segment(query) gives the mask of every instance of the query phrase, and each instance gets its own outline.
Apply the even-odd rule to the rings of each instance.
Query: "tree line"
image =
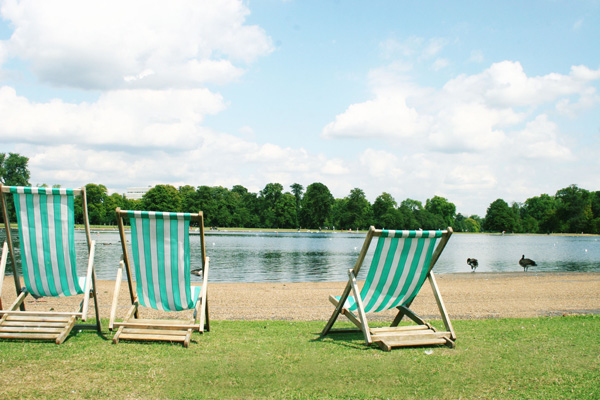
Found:
[[[367,229],[371,224],[379,228],[426,229],[438,229],[450,226],[457,232],[571,233],[600,233],[600,191],[592,192],[574,185],[558,190],[555,195],[544,194],[527,199],[524,203],[514,202],[510,205],[500,198],[490,204],[484,218],[475,215],[465,216],[456,212],[456,206],[445,197],[435,196],[423,202],[408,198],[399,203],[388,193],[382,193],[370,204],[362,189],[354,187],[345,198],[334,198],[327,186],[316,181],[306,187],[298,183],[292,184],[287,192],[280,183],[269,183],[256,194],[241,185],[236,185],[230,189],[219,186],[182,186],[177,188],[171,185],[157,185],[148,190],[140,200],[131,200],[122,194],[114,193],[109,195],[105,185],[91,183],[86,186],[89,218],[92,225],[116,225],[115,208],[152,211],[193,212],[203,211],[206,227],[232,227],[274,229],[327,229],[346,230]],[[9,185],[29,185],[29,172],[27,168],[27,158],[13,153],[7,155],[0,153],[0,182]],[[82,223],[81,199],[76,205],[76,218]]]

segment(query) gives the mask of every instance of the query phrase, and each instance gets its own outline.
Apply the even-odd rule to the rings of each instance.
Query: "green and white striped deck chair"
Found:
[[[136,211],[129,211],[116,209],[117,217],[123,252],[123,257],[118,270],[110,320],[109,329],[119,327],[113,338],[113,344],[122,339],[151,340],[182,342],[184,347],[188,347],[193,331],[203,332],[209,329],[209,322],[207,298],[207,284],[209,261],[205,254],[203,214]],[[203,285],[199,286],[191,286],[190,253],[190,239],[189,230],[191,221],[198,221],[201,250]],[[193,317],[186,319],[172,319],[152,320],[139,318],[139,305],[161,311],[178,311],[193,310]],[[117,302],[124,266],[132,305],[122,322],[115,322]],[[133,263],[131,261],[124,228],[124,218],[129,219],[131,227],[131,251]],[[132,269],[135,275],[135,287]]]
[[[341,313],[361,329],[367,344],[375,343],[388,352],[392,347],[446,344],[454,348],[455,335],[436,283],[432,269],[442,252],[452,233],[451,227],[444,231],[422,231],[378,230],[371,227],[368,233],[354,268],[348,270],[349,281],[341,297],[330,296],[330,300],[336,308],[321,335],[326,336]],[[429,279],[446,331],[438,331],[409,308],[427,278]],[[369,328],[366,314],[394,309],[400,310],[389,328]],[[356,279],[367,254],[373,238],[377,238],[372,260],[363,287],[359,290]],[[397,326],[405,315],[418,325]]]
[[[90,239],[85,188],[75,189],[32,187],[17,187],[0,185],[0,193],[7,240],[4,245],[3,257],[0,266],[0,277],[4,278],[7,259],[6,253],[10,254],[17,297],[14,303],[6,310],[0,310],[0,338],[19,339],[40,339],[53,340],[58,344],[62,343],[74,327],[95,329],[101,332],[101,325],[95,287],[94,256],[95,242]],[[85,276],[78,276],[75,243],[75,228],[74,204],[76,195],[82,195],[84,223],[88,247],[87,271]],[[66,297],[79,295],[83,297],[78,309],[71,312],[43,311],[25,311],[25,299],[29,293],[36,299],[43,297]],[[17,259],[13,245],[6,199],[9,194],[13,197],[18,226],[20,253],[20,264],[25,287],[22,288],[17,266]],[[90,297],[94,298],[96,320],[94,324],[74,324],[80,319],[86,322]]]

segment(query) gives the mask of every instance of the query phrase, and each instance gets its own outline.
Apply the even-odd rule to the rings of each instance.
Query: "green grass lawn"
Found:
[[[453,322],[458,336],[456,349],[444,347],[398,349],[388,353],[365,345],[359,333],[334,334],[320,340],[319,333],[325,322],[265,321],[261,322],[213,321],[210,332],[203,335],[195,334],[189,348],[169,343],[120,342],[117,346],[110,343],[111,333],[105,332],[99,337],[93,330],[74,333],[60,346],[47,342],[0,341],[0,399],[27,398],[70,399],[89,398],[139,399],[256,398],[291,399],[549,399],[600,399],[600,315],[525,319],[466,320]]]

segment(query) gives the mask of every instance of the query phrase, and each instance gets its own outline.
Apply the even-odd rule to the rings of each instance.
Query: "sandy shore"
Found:
[[[439,287],[449,314],[452,319],[527,317],[578,314],[600,314],[600,273],[524,273],[464,273],[436,275]],[[209,283],[209,297],[210,319],[218,320],[327,320],[334,308],[328,301],[329,294],[340,295],[346,282],[318,282],[314,283]],[[412,306],[415,311],[426,318],[436,318],[437,307],[427,282]],[[114,291],[114,281],[98,281],[99,300],[101,316],[108,319]],[[73,304],[71,299],[44,298],[36,301],[29,298],[26,303],[28,310],[65,310],[65,302]],[[8,307],[15,297],[13,278],[6,276],[2,293],[3,306]],[[123,315],[128,307],[127,285],[124,281],[119,296],[118,316]],[[381,313],[371,316],[371,320],[390,318],[391,314]],[[150,317],[160,316],[158,312],[150,310],[142,315]],[[170,312],[167,317],[176,316]]]

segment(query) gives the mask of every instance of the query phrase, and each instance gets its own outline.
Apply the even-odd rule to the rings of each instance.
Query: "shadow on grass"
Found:
[[[310,342],[318,342],[336,345],[336,346],[363,350],[368,350],[378,348],[375,346],[367,345],[364,340],[364,337],[361,331],[356,329],[338,329],[329,331],[326,336],[322,336],[321,333],[314,333],[319,336]]]

